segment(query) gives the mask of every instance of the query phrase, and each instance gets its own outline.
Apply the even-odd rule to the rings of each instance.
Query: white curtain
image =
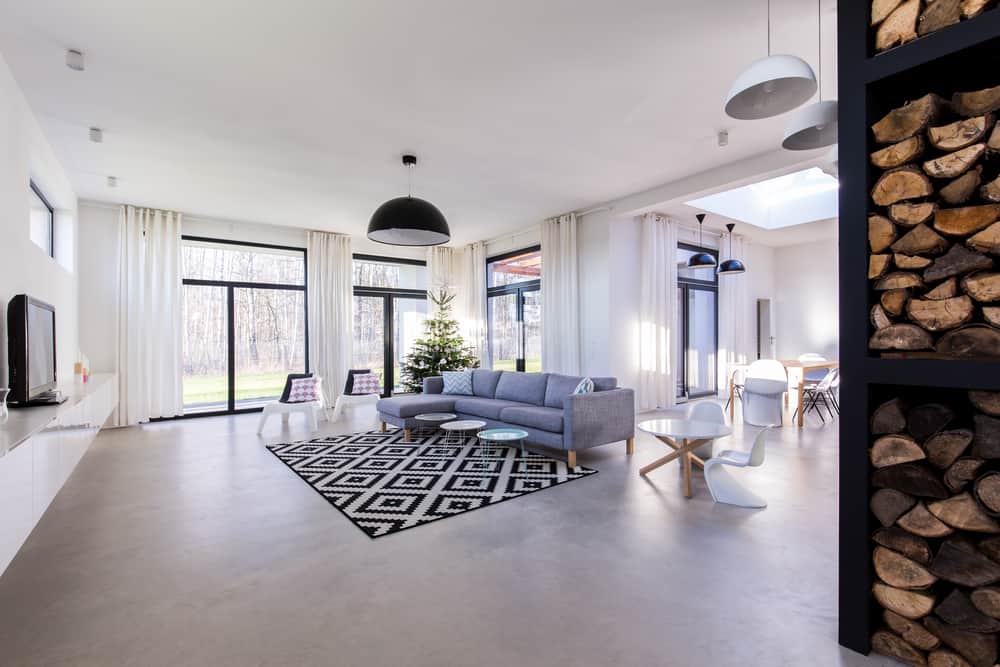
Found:
[[[350,237],[342,234],[313,231],[308,236],[308,306],[310,369],[313,373],[323,378],[323,386],[327,400],[333,403],[342,392],[351,365],[353,341],[353,261]]]
[[[453,303],[453,315],[459,323],[460,331],[467,346],[479,359],[482,367],[488,367],[486,312],[486,252],[484,243],[478,242],[459,248],[437,246],[427,249],[428,272],[431,290],[447,289],[455,295]],[[434,306],[429,303],[429,314],[433,316]]]
[[[571,213],[543,221],[541,228],[542,282],[542,365],[544,371],[575,375],[580,373],[580,347],[579,292],[577,238],[577,219],[575,214]]]
[[[719,290],[718,390],[721,395],[728,395],[729,376],[733,364],[748,364],[753,358],[756,321],[755,305],[749,302],[748,275],[744,274],[718,275]],[[738,259],[746,264],[746,250],[748,243],[743,237],[734,236],[732,240],[732,252],[729,251],[729,241],[724,237],[720,243],[720,262],[729,259]]]
[[[122,206],[119,215],[119,243],[118,346],[117,365],[119,400],[116,422],[119,426],[136,425],[154,418],[178,416],[183,413],[183,291],[181,273],[181,213]]]
[[[676,403],[678,330],[677,313],[677,245],[678,229],[674,222],[659,214],[649,213],[640,218],[641,233],[640,266],[641,286],[640,290],[639,379],[636,394],[637,409],[641,411],[672,406]]]

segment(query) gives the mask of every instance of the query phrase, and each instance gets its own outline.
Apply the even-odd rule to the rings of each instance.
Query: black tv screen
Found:
[[[26,295],[17,295],[9,302],[7,314],[8,334],[8,359],[11,396],[11,402],[28,402],[56,387],[56,330],[54,308],[50,305]]]

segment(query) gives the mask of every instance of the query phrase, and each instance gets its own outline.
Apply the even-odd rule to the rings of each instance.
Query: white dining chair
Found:
[[[803,372],[804,384],[816,384],[829,374],[829,369],[816,369]],[[800,363],[806,364],[813,363],[824,363],[828,360],[822,355],[817,353],[806,353],[799,356],[797,359]]]
[[[782,425],[783,421],[783,395],[788,389],[788,378],[784,367],[778,360],[757,360],[751,364],[747,371],[743,394],[743,418],[745,423],[755,426],[769,427]]]
[[[750,451],[728,450],[723,451],[717,456],[706,461],[704,471],[706,481],[714,501],[746,508],[767,508],[767,501],[744,486],[730,474],[726,467],[743,468],[759,467],[764,463],[767,429],[758,432]]]
[[[815,410],[821,420],[826,422],[819,404],[823,404],[832,420],[839,411],[839,404],[834,394],[839,385],[839,369],[832,369],[825,377],[817,383],[811,386],[807,385],[804,390],[805,394],[803,411],[805,415],[811,410]]]
[[[724,409],[717,402],[710,400],[694,403],[688,406],[686,413],[686,419],[694,421],[701,421],[724,425],[727,423]],[[693,454],[704,461],[706,461],[713,456],[713,452],[714,440],[692,451]]]
[[[731,371],[730,378],[733,388],[733,392],[727,400],[725,407],[725,409],[729,409],[731,401],[736,400],[742,401],[742,394],[747,370],[745,366],[738,366]]]

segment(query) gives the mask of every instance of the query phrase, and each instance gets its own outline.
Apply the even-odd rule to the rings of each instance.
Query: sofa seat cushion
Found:
[[[505,408],[510,407],[523,406],[523,403],[502,400],[472,397],[457,397],[454,402],[454,407],[455,411],[462,414],[490,419],[499,420],[501,411]]]
[[[549,374],[545,373],[535,373],[513,372],[504,371],[498,381],[495,393],[495,398],[499,399],[542,406],[544,403]]]
[[[505,407],[500,414],[500,419],[504,422],[515,425],[533,428],[555,433],[563,432],[564,416],[563,410],[553,408],[536,406]]]
[[[454,412],[456,400],[454,397],[437,394],[415,394],[417,395],[400,396],[380,399],[376,404],[378,412],[401,418],[412,418],[419,414],[434,412]]]

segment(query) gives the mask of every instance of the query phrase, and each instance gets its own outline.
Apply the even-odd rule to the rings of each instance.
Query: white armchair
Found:
[[[751,425],[768,427],[781,425],[783,421],[783,395],[788,389],[787,374],[783,365],[775,360],[759,360],[752,363],[747,371],[743,394],[743,414],[744,422]]]
[[[704,472],[708,487],[715,502],[750,508],[763,508],[767,506],[767,501],[745,487],[726,470],[726,466],[739,468],[758,467],[764,463],[767,428],[758,433],[750,451],[727,450],[720,453],[718,457],[712,458],[705,463]]]
[[[291,414],[303,414],[310,428],[310,432],[318,431],[318,415],[326,419],[326,412],[328,405],[322,387],[322,378],[315,376],[318,400],[292,403],[276,401],[265,405],[258,423],[257,434],[261,434],[267,422],[272,415],[281,415],[283,425],[287,424]]]

